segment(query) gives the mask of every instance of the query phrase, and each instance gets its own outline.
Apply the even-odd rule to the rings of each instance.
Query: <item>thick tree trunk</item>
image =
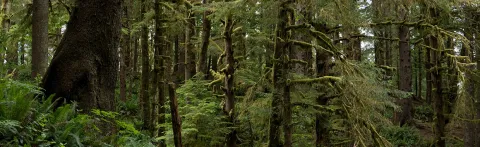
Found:
[[[141,29],[142,31],[141,37],[142,57],[142,76],[141,80],[140,101],[140,106],[142,106],[143,125],[143,129],[148,130],[152,130],[151,117],[151,104],[148,92],[149,90],[149,81],[150,77],[149,75],[150,71],[149,56],[148,34],[149,32],[147,26],[147,24],[144,24]],[[145,18],[146,8],[146,2],[147,1],[143,0],[141,2],[142,5],[141,10],[141,19]]]
[[[272,101],[271,106],[272,108],[270,121],[269,140],[268,147],[277,147],[282,146],[280,133],[282,122],[282,107],[283,101],[286,96],[285,89],[287,86],[286,80],[287,76],[287,64],[285,60],[285,56],[288,56],[286,39],[288,41],[288,35],[286,27],[289,23],[289,18],[287,7],[293,1],[287,0],[283,0],[280,6],[278,16],[278,20],[276,28],[276,33],[274,51],[274,58],[275,62],[273,62],[273,81],[274,89]]]
[[[48,1],[44,0],[33,0],[33,5],[32,28],[32,58],[31,62],[32,66],[32,78],[38,77],[38,75],[42,76],[44,74],[47,67],[48,43]],[[3,1],[9,1],[5,0]],[[58,48],[61,49],[61,47]]]
[[[154,45],[155,49],[155,62],[156,64],[154,68],[155,74],[159,77],[155,83],[158,87],[158,93],[157,106],[158,112],[156,112],[158,119],[158,124],[165,124],[165,108],[164,106],[166,101],[165,94],[165,71],[166,71],[164,63],[164,56],[166,56],[166,50],[168,49],[166,46],[163,34],[164,30],[162,28],[163,25],[162,20],[163,19],[162,8],[160,8],[160,2],[163,0],[155,0],[155,37],[154,41],[155,41]],[[158,136],[165,136],[165,127],[160,126],[158,130]],[[165,147],[166,143],[162,141],[157,145],[160,147]]]
[[[130,49],[131,51],[130,44],[130,31],[129,10],[129,0],[124,0],[125,6],[124,4],[123,11],[123,16],[125,17],[125,21],[123,23],[123,27],[127,30],[128,30],[126,34],[123,34],[122,39],[122,45],[120,55],[120,99],[124,102],[126,102],[128,96],[127,95],[127,80],[130,74],[129,75],[130,71],[129,69],[130,65]]]
[[[202,27],[203,25],[202,36],[202,43],[201,50],[199,58],[198,67],[197,71],[201,72],[207,77],[208,72],[207,59],[207,55],[210,39],[211,23],[209,19],[207,18],[210,13],[209,11],[205,11],[203,15],[202,22],[203,22]],[[208,4],[208,0],[202,0],[202,2],[204,5]]]
[[[55,55],[44,77],[41,85],[45,90],[46,95],[56,94],[54,98],[64,98],[69,101],[77,101],[79,108],[83,110],[82,112],[88,113],[93,109],[99,109],[105,111],[115,111],[115,88],[118,71],[118,49],[121,33],[121,0],[77,0],[76,6],[70,19],[63,39],[56,51]],[[107,135],[113,131],[111,126],[104,124],[99,126],[103,131]]]
[[[399,64],[399,68],[398,72],[399,76],[398,86],[399,90],[407,92],[412,92],[412,72],[411,55],[411,51],[409,41],[409,28],[406,26],[399,26],[399,33],[398,33],[400,41],[399,42],[399,53],[400,59]],[[400,124],[400,126],[411,123],[412,117],[412,109],[413,111],[412,101],[413,97],[407,97],[409,98],[404,98],[397,100],[397,104],[402,107],[402,112],[396,112],[396,118],[395,122]],[[400,16],[402,20],[406,20],[407,16],[406,16],[408,12],[405,9],[399,10]]]

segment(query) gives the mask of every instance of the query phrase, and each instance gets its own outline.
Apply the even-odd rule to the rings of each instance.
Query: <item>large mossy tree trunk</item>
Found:
[[[282,115],[282,107],[286,94],[287,82],[287,63],[286,59],[288,55],[287,48],[288,34],[287,30],[287,26],[289,23],[289,13],[288,6],[294,1],[288,0],[281,0],[280,4],[276,29],[276,34],[275,39],[273,63],[273,82],[274,88],[271,106],[272,111],[271,112],[269,135],[269,140],[268,147],[276,147],[283,146],[283,143],[281,141],[281,128],[283,120]]]
[[[141,29],[141,44],[142,66],[141,80],[140,99],[140,106],[142,107],[143,129],[148,130],[152,130],[151,117],[151,102],[149,96],[149,84],[150,74],[149,76],[150,71],[149,54],[148,33],[149,33],[147,24],[143,24],[142,28]],[[141,18],[143,19],[145,18],[145,14],[147,11],[147,4],[145,0],[141,0]]]
[[[49,6],[48,5],[48,1],[44,0],[33,0],[33,5],[32,28],[32,52],[31,57],[32,55],[31,66],[32,71],[31,74],[32,78],[36,78],[39,74],[41,77],[45,72],[47,68],[47,64],[48,44],[48,10]],[[3,1],[9,1],[5,0]]]
[[[41,85],[45,90],[47,96],[55,94],[55,98],[64,98],[69,101],[77,101],[80,109],[87,114],[93,109],[98,109],[106,111],[115,111],[115,87],[117,79],[118,69],[118,47],[120,39],[121,21],[122,8],[121,5],[121,0],[78,0],[68,23],[64,37],[56,51]],[[107,134],[113,130],[104,130],[103,132]],[[103,126],[106,129],[111,127]]]
[[[157,108],[157,112],[155,112],[157,121],[157,124],[160,124],[157,135],[160,137],[165,135],[166,128],[161,125],[165,123],[165,108],[164,106],[166,101],[165,90],[165,70],[166,72],[164,58],[166,55],[166,50],[167,50],[165,37],[164,34],[163,24],[162,20],[164,17],[160,3],[164,0],[155,0],[155,4],[154,8],[155,12],[155,31],[154,42],[155,54],[154,59],[155,61],[154,72],[157,78],[154,82],[157,87],[158,92],[157,95],[158,97],[156,102]],[[162,141],[158,143],[158,147],[166,147],[166,142]]]

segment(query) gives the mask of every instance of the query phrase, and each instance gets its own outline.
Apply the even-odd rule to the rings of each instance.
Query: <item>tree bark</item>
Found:
[[[31,75],[33,79],[39,75],[41,76],[44,74],[47,67],[48,45],[48,8],[49,8],[47,0],[33,0],[32,32],[32,58],[31,62],[32,66],[32,71]],[[9,1],[5,0],[3,1]]]
[[[195,34],[195,16],[193,12],[188,12],[191,11],[191,8],[188,8],[187,17],[189,19],[187,19],[185,35],[185,80],[187,80],[191,78],[196,74],[195,57],[195,47],[192,40]]]
[[[148,92],[149,90],[149,84],[148,82],[150,78],[149,74],[150,70],[149,57],[148,33],[149,33],[147,26],[147,24],[144,24],[141,29],[142,33],[141,36],[142,58],[142,76],[141,80],[140,101],[140,106],[142,106],[143,125],[143,129],[150,131],[152,130],[151,117],[151,104]],[[146,9],[146,1],[142,0],[141,3],[142,4],[141,9],[141,15],[142,21],[145,17]]]
[[[123,21],[123,27],[126,28],[127,32],[126,34],[123,34],[122,39],[122,45],[120,55],[120,99],[124,102],[126,102],[128,96],[127,95],[127,80],[130,74],[130,69],[129,71],[130,63],[130,49],[131,51],[130,43],[131,39],[130,38],[130,34],[129,7],[130,1],[128,0],[124,0],[125,6],[124,4],[123,11],[123,16],[125,17],[125,21]]]
[[[409,27],[402,25],[398,27],[399,33],[398,33],[400,41],[399,42],[399,55],[400,59],[399,64],[399,68],[398,72],[399,76],[398,86],[399,90],[407,92],[412,92],[412,72],[411,55],[411,51],[409,41]],[[413,106],[412,105],[412,99],[411,95],[410,97],[397,100],[397,104],[402,107],[402,112],[396,112],[396,117],[397,117],[395,122],[400,124],[400,126],[411,123]],[[408,11],[405,5],[404,8],[400,8],[400,20],[406,20]]]
[[[83,109],[83,112],[88,113],[93,109],[97,109],[105,111],[115,111],[115,88],[118,71],[118,49],[121,33],[121,0],[78,0],[69,21],[65,34],[57,50],[43,79],[41,86],[45,91],[46,97],[55,93],[55,99],[63,98],[69,101],[77,101],[79,109]],[[108,135],[113,131],[112,127],[105,124],[99,126],[104,134]]]
[[[197,71],[201,72],[206,75],[207,75],[209,71],[208,72],[207,59],[207,54],[210,40],[211,24],[210,20],[207,18],[210,13],[208,10],[204,12],[202,20],[203,24],[202,37],[202,45],[200,54],[199,58],[198,67]],[[203,5],[207,5],[208,4],[208,0],[202,0]],[[205,76],[205,77],[206,78],[208,76]]]
[[[223,89],[225,94],[225,101],[224,112],[228,118],[230,123],[229,127],[235,127],[235,102],[234,87],[233,89],[234,84],[234,80],[235,64],[233,46],[232,36],[234,24],[233,25],[232,14],[228,14],[226,19],[224,31],[223,35],[225,43],[226,64],[226,70],[223,71],[225,76],[225,88]],[[227,138],[226,145],[229,147],[236,147],[237,135],[236,137],[237,132],[236,129],[232,129],[230,133],[228,133]]]
[[[166,56],[166,51],[167,49],[164,38],[163,34],[164,30],[162,29],[163,25],[162,18],[163,20],[162,8],[160,8],[160,2],[163,2],[163,0],[155,0],[155,37],[154,41],[155,51],[155,60],[156,66],[154,67],[155,73],[158,77],[157,81],[155,81],[158,88],[158,98],[157,102],[158,110],[157,114],[158,120],[158,124],[165,124],[165,108],[164,106],[166,101],[165,94],[165,71],[166,71],[164,63],[164,56]],[[158,136],[165,136],[165,127],[160,126],[158,130]],[[165,147],[167,143],[161,141],[158,146],[161,147]]]
[[[286,91],[287,85],[286,80],[287,68],[285,59],[288,55],[287,48],[287,42],[285,42],[288,38],[287,30],[286,28],[289,23],[288,5],[293,2],[290,0],[282,0],[279,9],[278,18],[277,22],[276,31],[274,51],[274,58],[275,62],[273,62],[273,81],[274,89],[272,101],[271,106],[272,108],[270,121],[269,140],[268,147],[278,147],[283,145],[280,139],[281,138],[280,133],[282,122],[282,108],[283,100],[286,99]]]
[[[315,119],[315,146],[317,147],[328,146],[332,146],[330,145],[329,124],[329,115],[321,113],[322,114],[316,114]],[[332,56],[328,53],[327,52],[318,50],[316,54],[316,76],[319,77],[327,76],[329,75],[331,71],[330,72],[332,62],[331,59]],[[316,99],[316,103],[319,105],[324,106],[328,104],[329,99],[322,96],[318,96]],[[327,31],[327,27],[326,24],[323,24],[316,27],[314,28],[324,33],[328,32]],[[322,46],[326,48],[326,44],[320,44],[320,46]],[[322,92],[328,93],[328,89]]]

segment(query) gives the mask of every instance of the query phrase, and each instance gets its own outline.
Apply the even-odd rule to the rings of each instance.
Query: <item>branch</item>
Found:
[[[307,79],[288,80],[287,79],[287,84],[291,85],[298,84],[306,84],[310,83],[325,82],[333,82],[331,83],[343,80],[339,77],[331,76],[323,76],[323,77]]]
[[[292,43],[294,44],[292,45],[297,45],[303,47],[312,47],[314,48],[323,50],[327,52],[331,55],[335,55],[335,53],[333,51],[325,49],[324,47],[320,46],[305,42],[296,40],[288,40]]]
[[[296,63],[306,65],[309,63],[303,60],[295,59],[290,59],[290,63]]]

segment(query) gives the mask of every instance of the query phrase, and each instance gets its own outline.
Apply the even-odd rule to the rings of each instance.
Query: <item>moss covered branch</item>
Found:
[[[291,80],[287,80],[287,84],[291,85],[298,84],[307,84],[311,83],[326,82],[337,82],[342,80],[342,78],[333,76],[322,76],[324,77],[315,78],[301,79]]]

